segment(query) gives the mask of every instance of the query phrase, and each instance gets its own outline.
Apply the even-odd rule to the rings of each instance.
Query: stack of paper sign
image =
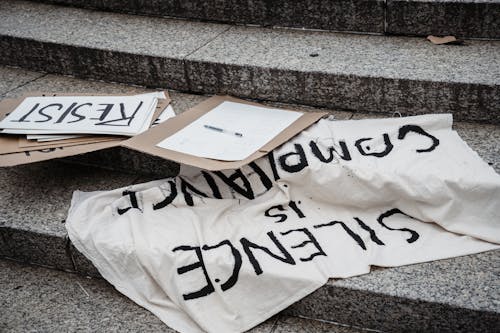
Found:
[[[28,97],[12,112],[0,122],[1,132],[5,134],[28,134],[35,138],[61,138],[60,134],[102,134],[132,136],[141,133],[149,128],[156,108],[159,97],[165,98],[164,93],[150,93],[141,95],[125,96],[62,96],[40,97]]]
[[[170,99],[162,92],[130,96],[62,96],[27,98],[22,101],[4,100],[0,102],[0,166],[10,166],[75,155],[118,146],[208,170],[236,169],[266,154],[322,117],[325,113],[306,113],[272,108],[226,96],[214,96],[166,122],[173,112],[168,106]]]
[[[154,92],[139,95],[117,96],[69,96],[65,95],[39,96],[32,96],[19,100],[3,100],[0,104],[0,166],[6,166],[33,162],[50,158],[68,156],[111,147],[116,145],[127,137],[131,137],[145,131],[151,127],[154,119],[156,124],[174,115],[173,111],[169,104],[170,100],[165,92]],[[54,156],[33,156],[55,152]]]

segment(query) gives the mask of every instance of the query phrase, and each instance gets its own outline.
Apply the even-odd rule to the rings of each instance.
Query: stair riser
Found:
[[[126,13],[213,21],[230,23],[247,24],[342,31],[349,31],[375,33],[387,33],[408,35],[449,34],[465,37],[488,38],[500,38],[500,4],[488,2],[459,2],[437,1],[428,2],[414,1],[388,0],[386,5],[384,1],[373,0],[367,1],[356,0],[338,1],[302,0],[293,2],[287,1],[272,1],[258,0],[254,1],[236,0],[222,2],[213,0],[209,1],[193,0],[184,1],[162,0],[151,1],[145,0],[92,0],[88,1],[76,0],[35,0],[41,2],[67,5]]]
[[[374,0],[350,0],[338,1],[302,0],[290,2],[285,0],[273,1],[259,0],[253,1],[241,0],[221,1],[211,0],[207,1],[195,0],[180,1],[166,0],[158,0],[154,1],[146,0],[92,0],[88,1],[76,0],[38,0],[38,2],[67,5],[126,13],[204,20],[231,23],[316,29],[342,31],[355,31],[377,33],[384,33],[384,1]]]
[[[67,252],[67,238],[61,235],[45,234],[37,233],[31,231],[0,226],[0,257],[7,258],[29,263],[58,269],[68,271],[74,271],[74,266]]]
[[[390,0],[387,4],[387,32],[392,34],[413,35],[451,35],[468,37],[500,39],[500,2],[465,2],[443,1],[439,2],[433,1],[410,1]]]
[[[63,159],[66,162],[92,166],[116,171],[136,174],[153,176],[159,179],[176,176],[179,171],[179,164],[162,158],[150,155],[120,147],[112,148],[74,156]]]
[[[290,307],[283,312],[288,315],[299,316],[336,322],[349,325],[389,332],[493,332],[500,324],[500,318],[498,314],[485,311],[474,311],[466,309],[452,307],[446,304],[432,303],[379,294],[358,290],[335,287],[331,285],[326,285]]]
[[[184,70],[183,60],[178,59],[164,58],[105,50],[58,44],[8,36],[0,36],[0,62],[5,65],[14,65],[34,70],[60,74],[73,75],[78,77],[157,87],[166,87],[177,90],[188,90]]]
[[[500,104],[500,86],[474,84],[405,80],[375,77],[363,77],[331,74],[318,72],[305,72],[255,67],[246,67],[204,62],[189,61],[186,66],[192,92],[226,94],[250,98],[301,104],[344,110],[388,113],[399,112],[406,115],[433,113],[453,113],[455,120],[467,120],[500,123],[500,114],[497,109]]]
[[[225,94],[248,98],[309,105],[345,110],[376,112],[399,112],[406,115],[428,113],[453,113],[455,120],[483,121],[497,124],[500,123],[500,114],[497,109],[500,104],[500,86],[475,84],[405,80],[376,77],[361,77],[318,72],[297,71],[253,66],[243,66],[132,54],[122,52],[72,46],[7,36],[0,36],[0,60],[2,64],[19,66],[35,70],[72,75],[79,77],[202,93]]]

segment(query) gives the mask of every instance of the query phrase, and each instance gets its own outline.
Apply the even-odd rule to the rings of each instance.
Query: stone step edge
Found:
[[[35,70],[117,82],[137,84],[148,87],[161,87],[180,91],[209,94],[226,94],[247,98],[285,102],[344,110],[371,112],[401,112],[410,115],[432,112],[453,112],[455,119],[500,123],[498,109],[500,89],[495,73],[500,46],[497,42],[471,41],[465,46],[436,46],[421,38],[374,36],[247,27],[143,17],[131,15],[109,13],[11,0],[6,0],[1,6],[0,16],[5,21],[0,28],[0,63],[28,68]],[[147,42],[155,28],[165,36],[156,43]],[[443,58],[453,60],[443,62]]]
[[[302,317],[350,326],[362,327],[374,330],[383,330],[396,331],[408,329],[407,323],[403,324],[387,318],[386,312],[390,311],[394,316],[406,318],[410,322],[412,327],[418,327],[439,328],[448,331],[467,331],[476,329],[487,332],[488,328],[495,327],[500,321],[500,314],[486,311],[479,311],[456,307],[443,303],[423,301],[339,286],[334,283],[328,283],[281,312],[286,315]],[[6,234],[15,235],[14,243],[22,246],[14,246],[14,251],[7,254],[0,252],[0,258],[11,260],[96,278],[102,278],[94,265],[74,247],[67,235],[59,235],[45,234],[24,230],[16,230],[0,226],[0,251],[5,252],[1,244],[8,242]],[[380,312],[380,304],[384,304],[384,311]]]
[[[131,333],[140,332],[154,332],[177,333],[170,329],[154,315],[131,301],[125,298],[112,287],[101,279],[90,279],[74,274],[49,269],[39,266],[34,266],[9,260],[0,259],[0,271],[5,274],[0,275],[0,282],[4,308],[9,308],[10,312],[0,312],[0,328],[4,332],[75,332],[83,327],[92,332],[107,332],[111,326],[115,332]],[[368,331],[361,328],[355,328],[319,320],[281,315],[276,315],[245,333],[306,332],[327,332],[362,333]]]
[[[431,112],[441,113],[446,112],[453,113],[455,120],[500,124],[500,113],[494,111],[496,101],[492,97],[500,93],[500,86],[480,83],[450,82],[365,75],[333,73],[272,68],[265,66],[245,66],[237,64],[216,63],[185,58],[156,57],[116,51],[39,41],[22,37],[0,36],[0,44],[11,50],[20,49],[20,54],[29,54],[33,48],[41,48],[54,59],[51,64],[13,54],[5,55],[0,61],[0,65],[15,66],[31,70],[63,75],[71,75],[78,78],[100,80],[142,86],[150,88],[164,88],[192,94],[225,94],[247,99],[295,104],[355,112],[380,113],[402,112],[408,115],[414,115]],[[108,64],[105,72],[89,72],[68,60],[74,58],[74,54],[86,52],[99,59],[111,52],[117,62]],[[160,63],[168,63],[176,68],[161,74],[162,78],[137,77],[123,71],[125,64],[131,62],[133,67],[150,66],[149,60]],[[255,77],[272,75],[272,80],[265,86],[252,86],[252,89],[245,89],[235,82],[239,82],[250,71]],[[312,95],[298,93],[305,76],[317,83],[330,82],[328,86],[322,86],[322,91],[314,91]],[[463,93],[479,95],[479,102],[474,105],[468,104],[467,98],[456,101],[453,97],[458,90]],[[332,95],[326,91],[338,86],[354,86],[358,97],[352,96],[347,91]],[[379,99],[377,92],[380,87],[391,92],[392,100]],[[181,82],[173,78],[174,72],[181,69],[187,82]],[[297,78],[296,87],[290,87],[290,81]],[[217,72],[228,72],[221,78],[217,78]],[[153,68],[142,68],[140,72],[150,72]],[[143,58],[148,60],[145,65],[138,60]],[[440,96],[437,100],[435,95],[436,91],[440,92]],[[64,68],[60,63],[70,64]],[[365,97],[360,101],[359,96]]]
[[[194,20],[234,24],[280,27],[310,30],[335,31],[358,33],[396,35],[425,36],[430,34],[441,35],[455,35],[463,38],[500,39],[500,28],[495,27],[493,22],[489,25],[477,24],[475,17],[489,18],[489,22],[495,21],[487,16],[494,15],[494,7],[500,5],[492,2],[480,2],[470,1],[450,3],[445,1],[427,2],[391,0],[387,1],[371,1],[369,14],[359,9],[348,8],[353,12],[348,11],[349,21],[343,17],[340,21],[329,19],[317,19],[317,14],[331,13],[322,6],[322,13],[313,12],[308,16],[308,12],[279,12],[280,8],[271,8],[269,13],[262,15],[262,7],[253,12],[245,8],[233,8],[233,15],[227,15],[228,8],[215,9],[208,15],[206,10],[199,10],[166,4],[165,8],[159,7],[156,3],[151,6],[148,2],[137,5],[137,1],[127,4],[109,3],[93,0],[85,2],[70,0],[35,0],[43,3],[137,15]],[[332,3],[328,9],[345,12],[347,8],[342,8],[342,4]],[[457,22],[464,22],[462,26],[458,26]],[[408,23],[408,17],[414,18]],[[471,11],[476,16],[472,18]],[[162,14],[160,10],[167,14]]]

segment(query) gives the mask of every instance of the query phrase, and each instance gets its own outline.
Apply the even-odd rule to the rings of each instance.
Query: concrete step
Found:
[[[3,333],[26,332],[90,332],[94,333],[105,332],[161,332],[172,333],[176,332],[168,327],[152,314],[123,296],[104,280],[88,278],[40,267],[36,267],[5,260],[0,260],[0,298],[3,311],[0,311],[0,329]],[[247,332],[250,333],[284,333],[303,332],[318,333],[325,332],[348,333],[361,333],[367,331],[326,322],[283,315],[277,315]]]
[[[500,291],[497,286],[497,277],[500,272],[500,250],[486,253],[416,265],[387,269],[376,269],[368,275],[341,280],[331,280],[317,291],[287,309],[285,314],[341,323],[352,326],[387,331],[451,331],[458,332],[481,331],[493,331],[500,323]],[[51,161],[0,169],[0,257],[46,266],[83,275],[100,276],[93,265],[70,244],[64,226],[64,222],[73,190],[108,190],[171,175],[158,172],[156,177],[135,175]],[[16,96],[27,90],[45,90],[118,92],[143,91],[138,87],[82,80],[9,68],[0,68],[0,75],[6,79],[0,85],[0,96]],[[470,145],[474,149],[500,173],[500,126],[484,124],[459,122],[454,126]],[[173,107],[179,112],[207,97],[172,92]],[[104,163],[103,159],[113,155],[100,153],[95,155],[88,154],[83,162]],[[372,117],[377,115],[345,113],[336,112],[339,118],[355,118]],[[150,162],[152,174],[162,167]],[[128,171],[134,170],[129,166]]]
[[[0,75],[3,79],[0,83],[0,98],[14,98],[19,97],[26,93],[35,91],[54,92],[69,92],[92,93],[98,92],[107,94],[120,93],[140,93],[152,90],[136,86],[79,79],[67,76],[63,76],[30,71],[22,69],[5,67],[0,67]],[[122,148],[113,148],[64,159],[65,162],[69,162],[93,166],[130,173],[155,176],[160,178],[175,175],[178,171],[178,167],[175,163],[137,152]],[[474,150],[478,151],[482,158],[500,173],[500,126],[492,124],[479,124],[464,122],[455,122],[455,128]],[[320,109],[306,106],[269,102],[263,104],[275,107],[304,111],[325,111],[335,116],[336,119],[344,119],[374,117],[391,117],[395,114],[374,113],[370,114],[338,111],[329,109]],[[208,98],[209,96],[187,94],[174,91],[170,91],[174,110],[178,113],[185,111]],[[408,115],[401,112],[402,117]]]
[[[164,87],[194,93],[219,93],[262,100],[292,103],[354,111],[416,114],[434,112],[452,112],[456,119],[500,123],[500,41],[467,41],[465,46],[436,46],[422,38],[376,36],[247,27],[107,13],[19,1],[5,0],[0,3],[0,64],[21,66],[29,69],[103,80],[136,84],[152,87]]]
[[[299,28],[377,33],[384,33],[384,18],[385,6],[383,0],[348,0],[334,1],[306,0],[288,1],[284,0],[272,1],[259,0],[253,1],[239,0],[225,1],[207,0],[209,1],[197,0],[180,1],[164,0],[152,1],[134,0],[119,1],[97,0],[86,1],[78,0],[41,0],[41,2],[125,13],[210,21],[226,23]]]
[[[230,1],[198,0],[181,1],[163,0],[154,1],[136,0],[117,1],[111,0],[36,0],[42,2],[134,14],[182,18],[231,23],[327,30],[418,35],[426,35],[430,34],[445,35],[450,34],[465,37],[492,38],[500,38],[500,1],[477,1],[465,0],[459,1],[437,0],[439,1],[363,0],[323,1],[319,0],[277,1],[257,1],[235,0]]]

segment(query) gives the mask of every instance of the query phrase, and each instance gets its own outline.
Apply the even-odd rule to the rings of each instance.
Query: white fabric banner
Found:
[[[343,278],[368,273],[371,265],[387,267],[411,264],[496,249],[500,243],[500,177],[467,146],[451,128],[451,115],[430,115],[402,118],[341,121],[322,120],[268,155],[238,170],[210,172],[192,168],[182,168],[180,176],[107,192],[75,192],[66,225],[71,239],[77,248],[93,262],[103,276],[121,292],[156,315],[169,326],[182,332],[242,332],[258,324],[320,287],[330,278]]]

